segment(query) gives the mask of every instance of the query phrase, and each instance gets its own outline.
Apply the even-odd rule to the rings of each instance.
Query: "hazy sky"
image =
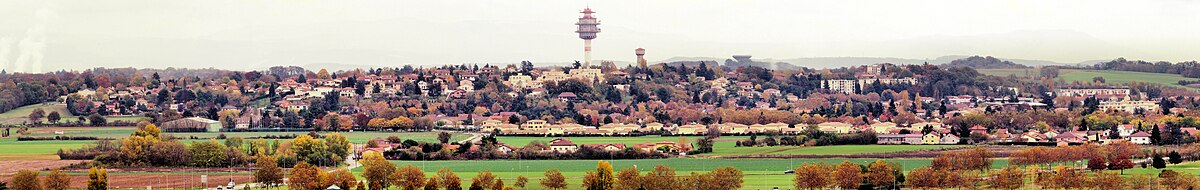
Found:
[[[341,64],[383,66],[410,64],[507,63],[529,60],[538,63],[563,63],[582,58],[582,42],[573,32],[579,11],[588,5],[596,11],[603,30],[593,44],[594,59],[633,61],[633,48],[646,47],[648,60],[661,60],[679,56],[724,58],[734,54],[749,54],[759,58],[836,57],[890,57],[924,59],[947,55],[989,55],[1007,58],[1038,59],[1067,63],[1119,57],[1134,59],[1178,61],[1195,60],[1200,48],[1200,2],[1179,0],[1149,1],[1116,1],[1094,0],[1072,1],[894,1],[671,1],[609,0],[605,1],[523,0],[473,1],[326,1],[304,0],[270,1],[238,0],[222,1],[94,0],[0,0],[0,66],[9,71],[47,71],[96,67],[168,67],[256,69],[277,65]]]

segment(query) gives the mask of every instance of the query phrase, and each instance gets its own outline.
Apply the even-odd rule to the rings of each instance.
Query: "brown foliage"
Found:
[[[1086,185],[1088,188],[1097,189],[1125,189],[1125,179],[1118,174],[1111,172],[1100,171],[1095,173],[1090,177],[1089,176]]]
[[[875,186],[881,186],[890,185],[894,183],[897,177],[892,172],[896,169],[886,162],[882,160],[877,160],[868,166],[868,172],[866,176],[868,182]]]
[[[617,181],[615,189],[620,190],[635,190],[642,187],[642,180],[639,172],[636,167],[630,167],[619,170],[616,175]]]
[[[707,174],[711,176],[710,182],[704,183],[705,187],[710,189],[717,190],[734,190],[742,188],[743,179],[744,175],[741,171],[735,168],[731,167],[722,167],[714,169],[711,173]]]
[[[654,187],[660,189],[671,190],[678,189],[682,189],[680,186],[682,185],[676,178],[675,170],[669,167],[662,165],[657,165],[653,170],[649,172],[642,178],[644,187]]]
[[[796,189],[822,189],[828,186],[830,172],[833,167],[824,163],[805,163],[799,168],[795,169],[796,176],[793,180]]]
[[[56,169],[47,174],[48,175],[44,178],[43,185],[46,190],[61,190],[66,189],[70,186],[71,182],[71,178],[65,173],[60,170]]]
[[[1021,189],[1024,185],[1024,171],[1016,166],[1010,166],[1005,168],[991,174],[990,176],[989,183],[992,188],[1003,189]]]
[[[289,189],[294,190],[302,190],[323,189],[321,186],[320,176],[321,172],[319,169],[305,162],[300,162],[294,166],[289,177]]]
[[[389,178],[390,183],[400,187],[401,188],[407,190],[413,190],[424,187],[425,176],[423,171],[419,168],[415,166],[410,165],[406,165],[399,168],[395,171],[392,174]]]
[[[978,146],[977,148],[943,153],[936,157],[932,163],[932,167],[938,169],[960,170],[977,169],[982,171],[991,167],[991,159],[994,155],[989,151]]]
[[[446,189],[461,189],[461,179],[453,172],[447,168],[441,168],[437,173],[437,177],[441,183],[440,186]]]
[[[562,173],[555,169],[550,169],[545,172],[545,178],[541,179],[540,183],[544,188],[549,189],[561,189],[567,186],[565,179]]]
[[[905,185],[910,188],[914,188],[921,189],[938,187],[938,180],[939,182],[937,171],[930,167],[929,166],[917,168],[909,172],[909,173],[906,177]]]
[[[492,173],[489,171],[484,170],[486,171],[479,172],[473,179],[472,177],[472,186],[477,186],[485,188],[489,187],[493,187],[495,182],[496,182],[496,176]]]
[[[835,167],[833,172],[831,173],[833,182],[834,185],[842,189],[853,189],[858,187],[862,182],[861,167],[846,160],[840,164]]]

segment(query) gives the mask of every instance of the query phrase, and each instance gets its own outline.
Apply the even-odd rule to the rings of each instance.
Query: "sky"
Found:
[[[735,54],[777,59],[812,57],[889,57],[915,59],[929,59],[949,55],[987,55],[1005,58],[1032,59],[1069,63],[1117,58],[1173,62],[1195,60],[1200,45],[1200,1],[1172,0],[1153,1],[1065,0],[960,1],[956,0],[900,1],[891,0],[805,1],[608,0],[602,1],[533,0],[432,1],[384,0],[329,1],[307,0],[189,0],[169,1],[147,0],[0,0],[0,70],[27,72],[44,72],[98,67],[259,69],[281,65],[341,65],[398,67],[405,64],[428,65],[475,63],[505,64],[528,60],[536,63],[565,63],[582,59],[582,42],[573,31],[581,9],[591,7],[601,22],[598,38],[593,41],[593,58],[599,60],[634,61],[633,49],[647,48],[646,58],[652,61],[680,57],[711,57],[723,59]]]

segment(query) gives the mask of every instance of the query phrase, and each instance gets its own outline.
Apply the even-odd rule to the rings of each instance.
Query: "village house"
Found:
[[[941,140],[941,137],[936,133],[928,133],[924,135],[923,135],[921,144],[940,144]]]
[[[877,140],[877,144],[903,144],[905,141],[905,135],[907,134],[877,134],[876,136]]]
[[[587,144],[582,146],[599,150],[611,152],[623,151],[626,147],[626,145],[624,144]]]
[[[838,122],[825,122],[817,125],[817,129],[823,132],[843,134],[849,133],[854,130],[853,129],[852,125],[846,123]]]
[[[940,140],[940,144],[957,144],[960,142],[960,138],[958,136],[951,134],[946,134],[942,136]]]
[[[1133,143],[1136,144],[1144,145],[1151,144],[1151,135],[1147,133],[1139,131],[1135,133],[1128,136],[1128,140]]]
[[[576,144],[567,139],[561,138],[560,138],[550,141],[549,148],[551,148],[547,151],[558,153],[571,153],[575,152],[578,148]]]

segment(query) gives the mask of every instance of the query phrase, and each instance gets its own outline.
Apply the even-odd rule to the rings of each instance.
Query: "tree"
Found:
[[[553,190],[566,188],[567,184],[563,175],[558,169],[550,169],[544,173],[545,178],[541,179],[540,183],[544,188]]]
[[[410,165],[406,165],[397,169],[390,177],[391,184],[394,184],[401,188],[405,190],[415,190],[420,188],[424,186],[425,179],[424,172],[415,166]]]
[[[353,173],[346,169],[338,169],[321,175],[321,185],[318,187],[325,188],[336,185],[336,186],[347,189],[351,186],[355,184],[356,180]]]
[[[613,174],[613,170],[612,165],[605,161],[598,161],[598,165],[596,171],[596,183],[592,184],[586,189],[593,190],[612,190],[615,183],[615,179]]]
[[[1024,185],[1024,171],[1016,166],[1010,166],[1000,170],[990,175],[989,183],[991,187],[999,189],[1021,189]]]
[[[597,173],[594,171],[586,171],[582,181],[581,186],[582,188],[591,190],[591,189],[596,187],[599,182],[598,181]]]
[[[9,186],[11,189],[18,190],[40,190],[43,188],[40,184],[38,179],[39,173],[35,171],[24,169],[22,169],[12,176]]]
[[[371,188],[372,189],[380,189],[387,188],[389,186],[388,176],[392,174],[396,169],[395,165],[383,158],[382,154],[378,152],[369,151],[364,153],[363,154],[363,158],[360,162],[364,168],[362,174],[361,174]],[[438,174],[441,174],[440,170]]]
[[[1163,170],[1159,175],[1159,183],[1167,189],[1193,189],[1197,187],[1196,181],[1198,181],[1197,176],[1185,173],[1181,173],[1170,170]]]
[[[522,175],[521,175],[517,177],[517,181],[514,184],[515,187],[518,187],[523,189],[527,186],[528,182],[528,178]]]
[[[444,144],[447,143],[448,143],[451,138],[451,134],[447,132],[439,132],[439,133],[437,137],[438,141]]]
[[[1152,160],[1152,166],[1157,169],[1161,169],[1166,167],[1166,163],[1161,155],[1156,153],[1156,154],[1153,155]]]
[[[44,180],[43,186],[48,190],[63,190],[69,188],[71,183],[71,178],[65,173],[60,170],[56,169],[47,174]]]
[[[89,171],[89,177],[87,189],[90,190],[108,190],[107,184],[108,182],[107,177],[107,173],[105,169],[93,165]]]
[[[304,190],[323,189],[321,186],[320,176],[321,172],[319,169],[305,162],[300,162],[294,166],[288,178],[289,180],[288,188],[291,190]]]
[[[438,177],[434,176],[432,176],[425,182],[423,190],[438,190],[439,186],[440,186],[440,182],[438,181]]]
[[[331,77],[329,71],[323,68],[324,69],[320,69],[316,74],[316,76],[320,79],[330,79]]]
[[[1150,177],[1144,174],[1132,174],[1128,179],[1128,184],[1131,189],[1150,189],[1151,181]]]
[[[663,165],[657,165],[653,170],[649,172],[642,178],[644,187],[655,187],[660,189],[664,189],[673,190],[682,189],[680,186],[682,185],[676,177],[675,170],[667,166]]]
[[[437,173],[437,177],[441,179],[438,180],[442,183],[441,186],[447,190],[461,190],[461,181],[457,175],[447,168],[441,168]]]
[[[1130,169],[1136,166],[1133,162],[1126,158],[1118,158],[1114,164],[1110,159],[1110,164],[1109,162],[1108,166],[1110,170],[1120,170],[1122,175],[1124,169]]]
[[[503,190],[505,187],[504,183],[502,179],[496,179],[494,183],[493,184],[490,189],[493,190]]]
[[[866,177],[868,182],[874,186],[879,187],[888,186],[893,184],[897,180],[893,173],[894,168],[893,168],[886,162],[882,160],[877,160],[868,166],[868,171]]]
[[[106,118],[105,118],[99,114],[90,114],[87,119],[92,126],[102,126],[106,124],[107,123]]]
[[[1125,186],[1126,184],[1124,178],[1119,175],[1115,173],[1109,172],[1099,171],[1095,173],[1095,174],[1088,178],[1086,186],[1092,189],[1126,189]]]
[[[795,176],[793,180],[796,189],[822,189],[827,186],[830,178],[831,171],[833,167],[824,163],[805,163],[799,168],[795,169]]]
[[[1161,136],[1161,132],[1159,128],[1160,127],[1155,126],[1151,125],[1153,126],[1150,126],[1151,130],[1151,135],[1150,140],[1152,145],[1161,145],[1162,143]]]
[[[1181,155],[1177,152],[1173,150],[1168,155],[1168,160],[1167,158],[1168,163],[1174,164],[1178,164],[1183,162]]]
[[[628,167],[623,169],[622,169],[616,174],[617,182],[614,188],[618,190],[636,190],[642,187],[642,180],[639,172],[636,167]]]
[[[257,156],[255,165],[257,168],[254,173],[255,182],[263,185],[267,187],[273,187],[277,185],[282,184],[282,179],[283,175],[282,170],[277,164],[278,160],[271,156],[263,155]]]
[[[226,148],[224,144],[219,143],[214,139],[210,139],[209,141],[193,142],[189,149],[192,158],[191,159],[193,164],[203,167],[221,167],[227,165],[227,155],[225,151]]]
[[[741,189],[743,181],[744,174],[739,170],[735,168],[731,167],[718,167],[708,174],[711,175],[711,183],[705,183],[706,187],[716,190],[734,190]]]
[[[1102,170],[1106,168],[1106,163],[1104,159],[1099,155],[1091,155],[1087,160],[1087,168],[1094,171]]]
[[[47,116],[47,120],[51,123],[57,123],[61,120],[61,116],[59,112],[57,111],[51,111]]]
[[[30,119],[30,123],[36,124],[41,123],[41,119],[45,116],[45,111],[41,108],[35,108],[28,116],[29,121]]]
[[[842,163],[836,166],[831,174],[832,179],[834,179],[834,185],[842,189],[853,189],[858,187],[862,183],[861,168],[859,165],[852,163],[845,159]]]
[[[342,160],[349,155],[352,150],[352,146],[350,141],[345,136],[340,133],[334,132],[336,133],[331,133],[324,136],[322,141],[324,141],[326,148],[334,155],[338,158],[333,160]]]
[[[931,166],[926,166],[917,168],[909,172],[905,183],[906,187],[911,188],[922,189],[926,188],[939,187],[939,176],[937,176],[937,172]]]
[[[1054,171],[1053,175],[1050,179],[1052,185],[1051,187],[1059,188],[1072,189],[1077,189],[1083,187],[1084,176],[1078,172],[1073,168],[1065,166],[1060,165],[1054,167]]]
[[[492,173],[489,171],[485,170],[485,171],[480,172],[473,178],[472,179],[472,187],[479,186],[477,187],[483,188],[492,187],[496,181],[496,176]]]

